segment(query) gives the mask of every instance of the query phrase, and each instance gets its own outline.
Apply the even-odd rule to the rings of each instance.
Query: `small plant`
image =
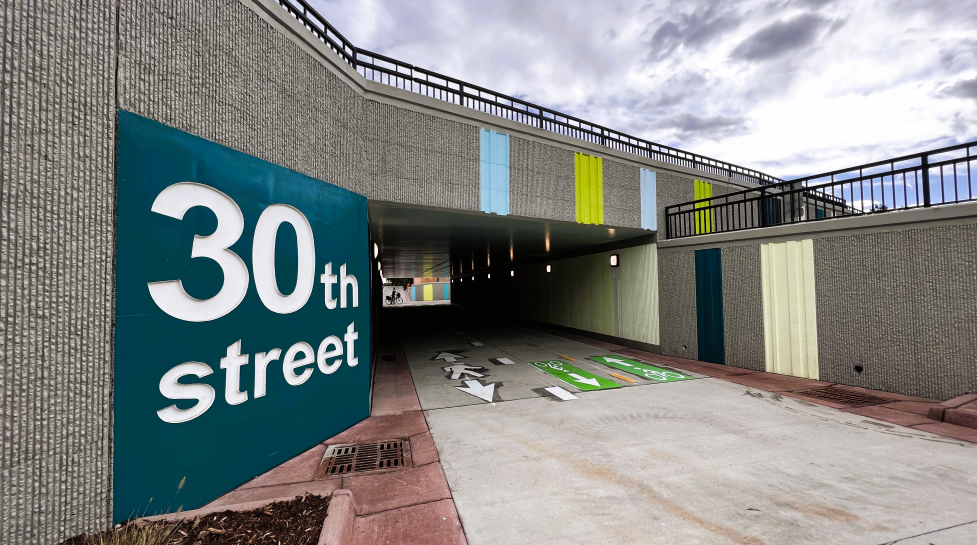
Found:
[[[869,212],[885,212],[890,210],[890,209],[887,205],[883,204],[875,204],[870,208]]]
[[[160,522],[144,523],[130,522],[108,532],[86,536],[80,545],[179,545],[184,543],[185,532],[180,532],[180,524]],[[197,524],[198,520],[193,520],[193,527]]]

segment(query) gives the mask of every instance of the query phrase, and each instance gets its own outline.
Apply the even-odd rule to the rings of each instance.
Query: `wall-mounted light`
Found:
[[[612,254],[610,257],[610,266],[613,267],[618,267],[620,263],[620,261],[619,254]]]
[[[487,275],[488,280],[489,279],[491,278],[491,274],[489,272]]]
[[[471,278],[473,282],[475,278],[475,277],[473,275]]]
[[[377,263],[378,267],[378,271],[381,270],[381,263],[379,262]]]
[[[374,258],[377,258],[378,256],[379,248],[378,250],[378,246],[375,242],[374,244]]]
[[[510,276],[513,277],[514,277],[514,270],[510,271]]]
[[[546,267],[546,271],[547,273],[551,273],[551,265],[547,265]]]

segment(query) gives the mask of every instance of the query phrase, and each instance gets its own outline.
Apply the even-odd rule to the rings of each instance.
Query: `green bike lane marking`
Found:
[[[543,361],[538,361],[528,362],[529,364],[554,377],[582,391],[587,391],[617,388],[621,387],[621,385],[608,379],[596,375],[571,365],[561,360],[547,360]]]
[[[684,380],[694,379],[694,377],[673,371],[660,368],[615,355],[609,355],[605,356],[593,356],[586,358],[596,362],[601,363],[643,378],[659,382],[670,382]]]

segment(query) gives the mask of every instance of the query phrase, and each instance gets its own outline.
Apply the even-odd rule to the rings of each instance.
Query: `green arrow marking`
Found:
[[[656,367],[619,356],[609,355],[607,356],[597,356],[589,357],[588,359],[607,365],[646,379],[661,382],[669,382],[692,379],[695,377],[682,374],[677,372]]]
[[[580,390],[585,391],[608,389],[621,387],[621,385],[610,380],[580,369],[560,360],[549,360],[545,361],[539,361],[529,362],[529,364]]]

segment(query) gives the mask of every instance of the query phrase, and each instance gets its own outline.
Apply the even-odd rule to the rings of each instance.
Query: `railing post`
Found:
[[[766,187],[762,186],[760,190],[759,211],[758,209],[759,215],[760,227],[766,226],[766,208],[767,204],[766,197]]]
[[[923,207],[930,207],[931,203],[928,164],[928,155],[924,154],[921,159],[923,189]]]

